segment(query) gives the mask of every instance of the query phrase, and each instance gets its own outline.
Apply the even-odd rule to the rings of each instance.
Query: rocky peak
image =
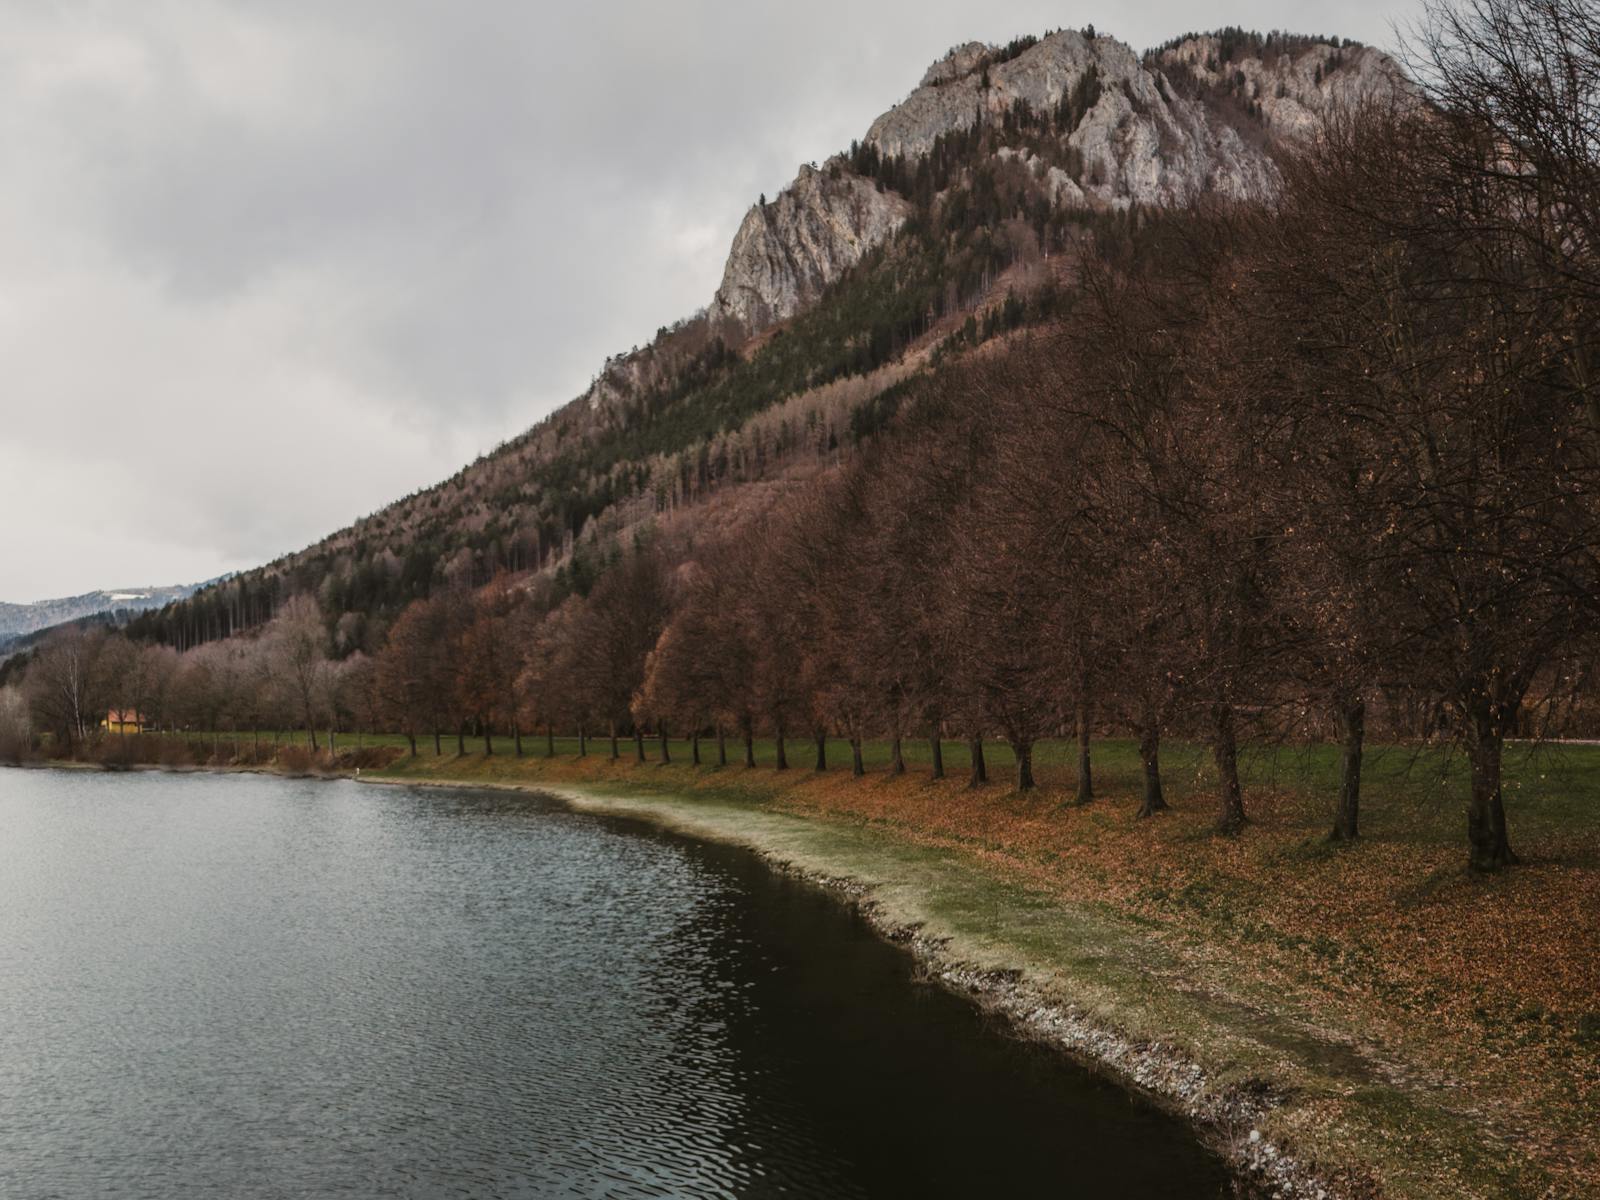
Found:
[[[1143,57],[1113,38],[1066,30],[1000,49],[975,42],[956,47],[929,68],[912,94],[874,122],[863,141],[883,158],[914,162],[929,154],[941,136],[982,126],[999,130],[1020,105],[1034,113],[1071,114],[1053,125],[1058,142],[1043,163],[1026,147],[999,147],[1039,172],[1053,204],[1115,210],[1133,205],[1178,206],[1208,192],[1240,199],[1270,195],[1278,177],[1271,153],[1274,143],[1313,135],[1321,115],[1333,107],[1407,87],[1394,62],[1373,49],[1295,38],[1240,35],[1192,37]],[[755,330],[789,318],[815,300],[827,286],[898,230],[912,211],[908,200],[849,169],[844,158],[834,158],[821,170],[808,166],[773,202],[751,208],[734,241],[711,314]]]
[[[941,135],[1001,121],[1011,108],[1022,103],[1036,111],[1054,109],[1092,72],[1097,86],[1095,101],[1066,142],[1084,158],[1086,199],[1113,206],[1181,203],[1206,190],[1238,197],[1259,195],[1272,186],[1275,173],[1259,138],[1246,138],[1201,95],[1186,95],[1160,68],[1145,62],[1121,41],[1069,30],[1051,34],[1009,59],[996,63],[994,48],[961,47],[935,65],[907,99],[874,122],[865,140],[885,155],[915,159],[928,153]],[[1182,69],[1204,88],[1240,92],[1240,100],[1258,105],[1266,132],[1279,137],[1307,137],[1327,108],[1404,86],[1392,61],[1374,49],[1306,41],[1294,52],[1228,58],[1219,37],[1196,37],[1163,51],[1158,62],[1170,70]]]
[[[716,316],[740,322],[746,329],[757,329],[788,318],[813,301],[872,248],[893,236],[911,212],[908,201],[849,171],[838,158],[821,169],[804,165],[795,181],[772,201],[752,206],[735,237],[720,288],[711,306]]]
[[[992,48],[984,43],[975,41],[953,48],[945,57],[930,65],[918,87],[933,87],[967,75],[978,69],[984,59],[993,53]]]
[[[1021,99],[1036,107],[1054,106],[1092,64],[1104,78],[1122,78],[1138,65],[1130,49],[1109,39],[1088,39],[1082,33],[1064,31],[1045,38],[1016,57],[991,67],[996,49],[975,43],[959,48],[929,69],[922,84],[903,101],[874,121],[864,140],[887,157],[919,158],[930,151],[939,136],[997,118]]]
[[[1315,41],[1275,50],[1269,42],[1260,54],[1229,57],[1221,37],[1212,35],[1189,38],[1159,53],[1160,66],[1168,72],[1184,72],[1210,88],[1230,92],[1257,105],[1262,123],[1280,138],[1296,139],[1314,136],[1319,122],[1331,111],[1352,108],[1372,99],[1408,94],[1413,89],[1391,57],[1369,47]]]

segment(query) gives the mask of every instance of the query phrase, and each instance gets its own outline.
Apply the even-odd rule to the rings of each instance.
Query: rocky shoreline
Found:
[[[1379,1194],[1371,1183],[1342,1172],[1334,1178],[1266,1140],[1255,1125],[1281,1099],[1272,1088],[1216,1088],[1203,1067],[1175,1047],[1161,1042],[1136,1041],[1094,1019],[1085,1009],[1060,1001],[1027,980],[1021,971],[975,968],[950,954],[948,938],[926,936],[919,926],[899,924],[872,897],[872,888],[859,880],[810,872],[767,852],[757,851],[773,868],[827,890],[855,908],[884,938],[908,949],[929,978],[1005,1020],[1016,1034],[1069,1054],[1075,1061],[1110,1077],[1185,1117],[1207,1144],[1218,1150],[1232,1167],[1246,1196],[1324,1200],[1362,1200]]]
[[[1332,1172],[1299,1158],[1265,1137],[1257,1126],[1263,1116],[1286,1097],[1267,1081],[1254,1081],[1248,1086],[1218,1086],[1204,1067],[1172,1044],[1134,1039],[1027,979],[1023,971],[974,967],[952,952],[949,939],[928,935],[920,925],[900,922],[875,897],[871,882],[805,868],[749,838],[727,836],[689,820],[673,820],[650,803],[603,799],[565,785],[540,786],[500,785],[504,789],[544,793],[582,811],[615,812],[700,837],[737,843],[759,855],[771,868],[825,890],[852,906],[884,939],[907,948],[929,980],[967,998],[1003,1021],[1019,1036],[1057,1050],[1184,1117],[1205,1143],[1215,1149],[1233,1169],[1241,1195],[1279,1200],[1373,1200],[1383,1193],[1371,1176],[1348,1167]],[[479,786],[468,783],[456,785],[430,781],[431,786]]]

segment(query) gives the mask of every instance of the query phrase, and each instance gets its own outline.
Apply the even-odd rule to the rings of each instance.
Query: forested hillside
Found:
[[[294,595],[313,595],[331,626],[347,616],[341,650],[375,649],[400,607],[445,585],[480,586],[499,573],[558,572],[562,588],[586,589],[621,531],[742,484],[779,477],[798,463],[840,461],[891,417],[910,377],[987,337],[1056,315],[1083,253],[1125,259],[1151,212],[1211,193],[1263,199],[1275,185],[1274,149],[1304,139],[1312,117],[1354,97],[1392,92],[1398,74],[1381,54],[1339,41],[1227,31],[1183,38],[1140,58],[1122,44],[1088,30],[1022,38],[1004,47],[964,46],[931,68],[922,85],[846,151],[802,173],[783,195],[754,205],[733,247],[722,287],[709,308],[660,333],[650,345],[609,360],[586,395],[434,488],[412,495],[309,548],[140,622],[134,634],[183,649],[261,625]]]

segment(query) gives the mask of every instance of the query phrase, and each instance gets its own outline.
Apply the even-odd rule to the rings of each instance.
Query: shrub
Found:
[[[304,745],[291,744],[281,747],[276,756],[276,763],[280,770],[293,775],[309,775],[318,764],[319,756]]]

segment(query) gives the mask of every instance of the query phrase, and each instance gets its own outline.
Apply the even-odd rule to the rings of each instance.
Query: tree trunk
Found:
[[[442,757],[442,747],[441,732],[436,724],[433,733],[433,737],[435,752],[435,757]]]
[[[900,776],[906,774],[906,766],[903,753],[903,744],[902,737],[897,731],[892,740],[890,774],[894,776]]]
[[[691,732],[691,753],[692,765],[699,767],[702,761],[701,759],[700,742],[701,735],[698,726]]]
[[[942,742],[939,731],[936,727],[930,735],[930,746],[932,766],[932,779],[937,780],[945,779],[945,773],[942,752]]]
[[[480,730],[484,748],[485,757],[489,757],[493,755],[492,736],[492,731],[490,725],[480,719]]]
[[[668,732],[662,723],[658,728],[660,759],[661,764],[669,764],[671,760],[670,753]]]
[[[1503,802],[1502,780],[1503,734],[1495,725],[1492,718],[1485,716],[1476,721],[1470,748],[1471,788],[1468,812],[1469,866],[1474,871],[1491,872],[1519,861],[1509,846]]]
[[[314,727],[308,727],[308,735],[312,751],[317,752],[320,748]]]
[[[1074,803],[1084,805],[1093,801],[1093,792],[1091,749],[1091,730],[1092,712],[1089,700],[1082,692],[1088,686],[1085,679],[1080,686],[1080,694],[1076,707],[1076,726],[1078,761],[1077,783]]]
[[[408,731],[407,736],[411,758],[417,757],[417,740],[414,732]]]
[[[615,722],[610,723],[610,759],[614,762],[619,760],[620,756],[618,736],[617,730]]]
[[[1355,840],[1359,835],[1359,799],[1362,767],[1365,718],[1365,706],[1363,701],[1356,699],[1341,704],[1338,713],[1342,744],[1340,789],[1334,824],[1329,836],[1329,841],[1346,842]]]
[[[780,771],[787,770],[789,765],[786,757],[785,734],[784,727],[780,723],[775,732],[775,769]]]
[[[466,722],[458,723],[457,732],[457,756],[461,757],[465,755],[465,738]]]
[[[520,722],[514,719],[511,726],[513,735],[514,747],[514,755],[519,758],[523,756],[523,748],[520,730]]]
[[[583,758],[587,757],[587,737],[586,726],[580,722],[578,729],[579,751],[579,757]]]
[[[1215,708],[1213,753],[1217,771],[1219,791],[1219,818],[1217,828],[1220,833],[1231,835],[1239,833],[1247,822],[1244,809],[1237,760],[1237,745],[1232,705],[1222,704]]]
[[[1010,743],[1016,762],[1016,791],[1023,792],[1034,789],[1035,783],[1032,766],[1033,741],[1026,739],[1012,739]]]
[[[747,723],[743,729],[743,737],[745,760],[745,767],[750,768],[757,766],[753,746],[753,728]]]
[[[862,752],[862,740],[858,733],[853,732],[849,740],[852,756],[852,776],[860,779],[865,773]]]
[[[547,722],[546,733],[547,758],[551,758],[555,757],[556,752],[554,735],[553,730],[553,723]]]
[[[981,735],[973,735],[969,742],[971,769],[969,784],[969,788],[975,788],[988,782],[986,763],[983,751],[983,743]]]
[[[1142,764],[1144,785],[1142,803],[1137,815],[1141,817],[1149,817],[1169,808],[1164,796],[1159,763],[1160,733],[1159,726],[1155,720],[1148,718],[1139,732],[1139,752]]]
[[[815,749],[815,772],[825,772],[827,768],[826,730],[819,730],[814,733]]]
[[[636,751],[636,761],[643,764],[646,760],[646,756],[644,746],[644,738],[642,727],[636,725],[634,732],[634,739]]]

